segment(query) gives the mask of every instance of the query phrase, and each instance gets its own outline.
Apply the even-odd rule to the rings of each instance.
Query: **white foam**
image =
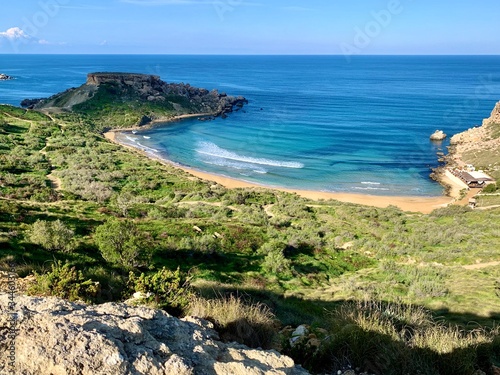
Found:
[[[389,191],[389,189],[385,188],[368,187],[354,187],[354,189],[359,190],[374,190]]]
[[[297,162],[282,161],[262,158],[256,158],[247,156],[239,155],[236,153],[222,148],[213,143],[209,142],[199,142],[196,150],[199,154],[211,156],[217,158],[232,160],[241,162],[246,163],[264,165],[279,167],[290,168],[302,168],[305,166],[301,163]]]
[[[132,142],[136,143],[137,139],[138,138],[133,138],[129,136],[126,136],[126,138]]]
[[[382,184],[378,182],[364,181],[362,182],[361,183],[361,184],[368,185],[380,185]]]
[[[211,157],[207,159],[201,161],[206,164],[219,166],[228,167],[238,170],[250,171],[261,174],[266,174],[267,170],[263,168],[256,165],[245,163],[240,163]]]

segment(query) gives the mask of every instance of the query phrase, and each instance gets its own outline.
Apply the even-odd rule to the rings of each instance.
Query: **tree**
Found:
[[[74,232],[65,225],[60,219],[50,222],[51,221],[37,220],[32,226],[28,233],[29,240],[33,243],[41,246],[47,250],[61,250],[70,251],[74,249],[75,245],[73,240],[74,236]]]
[[[137,226],[133,222],[128,220],[122,221],[115,219],[110,219],[108,222],[96,228],[94,239],[104,259],[111,263],[120,265],[127,268],[133,268],[145,265],[149,259],[149,255],[147,249],[147,243],[145,233],[141,232]]]

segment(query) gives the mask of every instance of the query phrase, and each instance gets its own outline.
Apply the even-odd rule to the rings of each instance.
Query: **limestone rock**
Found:
[[[29,374],[80,374],[84,375],[115,374],[230,375],[265,374],[302,375],[309,374],[287,357],[275,351],[256,350],[234,343],[228,344],[221,342],[211,323],[197,318],[177,319],[162,311],[143,307],[136,307],[121,303],[109,303],[91,306],[78,303],[72,303],[56,298],[40,298],[16,296],[15,301],[16,305],[18,334],[16,340],[16,373]],[[7,362],[6,338],[9,333],[8,294],[0,294],[0,367]]]
[[[436,130],[430,137],[430,140],[435,141],[440,141],[444,140],[447,136],[444,132],[440,130]]]

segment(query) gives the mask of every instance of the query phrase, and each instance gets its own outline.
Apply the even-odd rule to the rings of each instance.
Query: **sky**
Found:
[[[500,54],[500,23],[497,18],[498,0],[244,0],[20,0],[2,2],[2,16],[0,20],[0,53],[123,54],[327,54],[362,55],[385,54]]]

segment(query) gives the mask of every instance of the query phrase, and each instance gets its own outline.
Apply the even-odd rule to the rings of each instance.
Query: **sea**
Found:
[[[181,82],[234,95],[241,95],[248,99],[248,104],[226,117],[204,122],[195,118],[156,126],[150,130],[120,134],[118,139],[144,149],[151,155],[202,171],[268,186],[332,192],[346,192],[379,195],[439,196],[444,188],[429,177],[431,170],[439,165],[439,156],[447,151],[448,142],[430,142],[429,137],[437,128],[450,136],[480,124],[489,114],[500,97],[500,56],[351,56],[348,60],[343,56],[298,56],[102,55],[0,55],[0,72],[16,78],[10,81],[0,81],[0,103],[19,105],[24,98],[43,98],[84,83],[88,72],[133,72],[159,75],[166,82]]]

